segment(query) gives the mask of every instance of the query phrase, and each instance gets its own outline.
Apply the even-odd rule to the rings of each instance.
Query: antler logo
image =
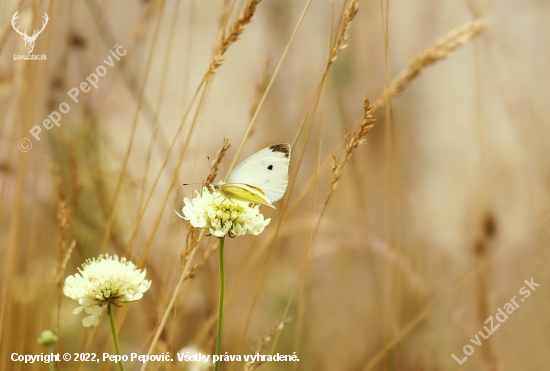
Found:
[[[35,41],[38,36],[44,29],[47,24],[49,19],[46,13],[44,14],[45,21],[41,30],[40,31],[34,30],[33,35],[29,37],[26,33],[26,29],[24,33],[19,31],[19,27],[16,27],[16,20],[18,17],[18,12],[17,10],[13,17],[11,22],[12,26],[17,33],[19,33],[24,40],[25,42],[25,47],[27,51],[27,53],[32,53],[34,46]]]

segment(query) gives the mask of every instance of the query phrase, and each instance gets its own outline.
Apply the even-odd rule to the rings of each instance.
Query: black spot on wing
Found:
[[[269,170],[273,170],[273,165],[270,165],[266,168]]]

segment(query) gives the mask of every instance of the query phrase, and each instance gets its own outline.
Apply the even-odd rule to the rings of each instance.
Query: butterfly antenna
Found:
[[[206,156],[209,163],[209,166],[211,172],[212,170],[212,164],[210,158],[210,156],[206,155],[208,156]],[[209,182],[205,184],[207,184],[207,185],[211,187],[212,185],[213,184]]]

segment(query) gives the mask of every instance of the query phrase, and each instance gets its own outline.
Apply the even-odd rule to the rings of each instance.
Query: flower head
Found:
[[[37,341],[40,345],[48,346],[53,344],[57,342],[58,341],[58,337],[56,333],[54,331],[50,330],[45,330],[38,336]]]
[[[106,308],[108,303],[116,305],[141,299],[150,286],[152,282],[145,280],[146,271],[138,269],[135,265],[124,258],[120,259],[116,255],[112,256],[106,255],[101,255],[96,259],[88,259],[79,269],[79,273],[71,275],[66,278],[63,290],[64,295],[78,301],[80,306],[72,312],[78,315],[83,309],[88,316],[81,321],[85,327],[96,326],[99,322],[99,317]]]
[[[221,238],[228,234],[231,237],[247,234],[259,235],[269,223],[271,219],[265,219],[259,210],[259,205],[250,206],[250,203],[226,198],[216,191],[210,192],[207,188],[203,188],[202,195],[197,192],[197,196],[191,200],[184,198],[185,205],[182,210],[183,216],[178,214],[181,218],[189,220],[192,227],[208,229],[212,235]]]

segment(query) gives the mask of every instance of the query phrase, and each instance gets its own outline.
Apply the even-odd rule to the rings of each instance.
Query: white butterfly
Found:
[[[288,172],[291,150],[291,145],[284,143],[282,144],[275,144],[257,152],[239,164],[231,173],[225,182],[222,181],[212,184],[213,189],[219,192],[225,197],[231,199],[254,203],[263,204],[273,208],[272,202],[277,201],[282,198],[286,190],[288,182]]]

